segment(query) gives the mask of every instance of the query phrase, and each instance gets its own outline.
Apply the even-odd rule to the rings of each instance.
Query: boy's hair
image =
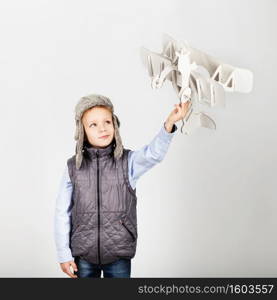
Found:
[[[81,166],[83,158],[85,133],[84,127],[82,123],[82,117],[85,111],[93,107],[98,106],[102,106],[110,110],[112,114],[112,118],[114,127],[114,138],[115,142],[114,155],[114,159],[118,159],[122,156],[123,152],[123,147],[121,137],[119,132],[119,128],[120,124],[118,117],[114,114],[114,110],[113,105],[109,98],[101,95],[95,94],[91,94],[81,98],[78,102],[75,108],[75,115],[76,129],[74,138],[77,141],[76,146],[76,167],[78,170]]]

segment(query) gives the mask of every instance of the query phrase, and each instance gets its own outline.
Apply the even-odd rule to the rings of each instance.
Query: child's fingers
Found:
[[[180,104],[176,104],[174,105],[177,110],[177,112],[183,111],[184,112],[185,112],[190,109],[191,105],[192,105],[191,101],[187,100],[189,101],[178,103]]]
[[[187,100],[187,101],[176,104],[173,105],[176,107],[180,107],[180,108],[191,105],[191,101],[189,100]]]
[[[189,100],[185,101],[187,102],[183,102],[183,105],[187,107],[191,105],[191,101]]]
[[[181,110],[182,117],[185,117],[188,113],[190,110],[192,105],[191,101],[187,100],[187,101],[182,103],[182,112]]]
[[[69,266],[63,269],[64,274],[65,273],[70,277],[74,276],[73,275],[70,270],[70,267]]]
[[[175,104],[175,113],[178,114],[181,112],[182,108],[181,109],[180,104]]]
[[[73,278],[77,278],[77,275],[73,274],[70,267],[71,267],[71,263],[64,263],[62,267],[63,272],[66,273],[69,277]]]
[[[176,104],[174,104],[175,110],[174,108],[174,113],[183,117],[185,117],[191,108],[192,104],[190,100],[185,101],[187,102],[183,102]]]
[[[184,110],[189,110],[192,104],[191,101],[190,102],[189,100],[185,102],[183,106]]]
[[[72,278],[77,278],[77,274],[76,276],[74,273],[73,274],[71,269],[69,266],[66,270],[66,273]]]
[[[72,261],[71,264],[72,267],[75,272],[79,271],[78,270],[77,265],[76,266],[75,262]]]

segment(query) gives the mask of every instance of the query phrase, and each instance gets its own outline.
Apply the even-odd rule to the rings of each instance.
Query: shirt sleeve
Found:
[[[54,234],[57,253],[58,262],[61,263],[73,260],[72,254],[69,245],[71,225],[71,209],[72,189],[73,191],[72,184],[68,172],[68,168],[66,165],[60,184],[58,194],[56,200],[55,212],[54,223]]]
[[[135,151],[130,151],[128,155],[128,173],[130,185],[135,189],[136,183],[139,178],[146,172],[158,163],[163,160],[167,152],[172,139],[176,130],[177,130],[177,127],[174,123],[171,133],[168,133],[165,128],[164,123],[159,132],[149,144],[144,146],[140,149]]]

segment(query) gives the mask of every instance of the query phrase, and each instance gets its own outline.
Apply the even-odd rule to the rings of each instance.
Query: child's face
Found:
[[[82,119],[82,122],[84,126],[85,131],[88,140],[91,145],[97,148],[103,148],[107,146],[112,142],[114,135],[114,128],[112,120],[112,114],[106,107],[96,106],[84,112]]]

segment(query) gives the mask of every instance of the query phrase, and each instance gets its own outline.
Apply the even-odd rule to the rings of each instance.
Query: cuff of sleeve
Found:
[[[166,128],[165,130],[165,126],[164,124],[166,123],[164,123],[158,135],[159,138],[164,142],[169,144],[171,141],[174,135],[174,133],[177,129],[177,127],[174,123],[171,133],[167,132]]]
[[[75,259],[72,256],[72,254],[69,248],[68,250],[61,253],[58,253],[58,262],[60,263],[69,262],[67,261],[72,261]]]
[[[173,135],[171,134],[174,133],[177,129],[177,127],[174,123],[172,129],[170,133],[166,131],[168,130],[165,129],[165,121],[163,125],[163,130],[165,134],[169,135]]]

